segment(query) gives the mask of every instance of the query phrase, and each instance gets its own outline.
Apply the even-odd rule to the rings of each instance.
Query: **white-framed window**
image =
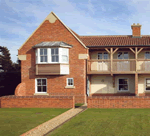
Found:
[[[67,78],[67,86],[74,86],[74,79],[72,78]]]
[[[59,48],[52,48],[51,51],[51,62],[59,62]]]
[[[146,50],[145,55],[145,59],[150,59],[150,52],[147,52]]]
[[[47,59],[48,55],[47,54],[47,49],[45,48],[40,48],[40,62],[48,62]]]
[[[69,49],[67,48],[38,48],[35,50],[36,64],[41,64],[45,63],[43,64],[47,64],[50,63],[48,64],[57,63],[69,63]]]
[[[129,59],[129,55],[128,52],[118,52],[118,59]]]
[[[118,81],[118,90],[121,91],[129,91],[129,86],[128,83],[129,85],[128,81],[129,82],[127,78],[119,78]]]
[[[103,53],[98,53],[98,59],[109,59],[109,56],[107,52],[101,52]]]
[[[39,78],[35,79],[35,92],[38,93],[46,93],[47,91],[47,79],[45,78]]]
[[[67,64],[68,60],[68,49],[64,48],[62,48],[62,53],[61,62],[66,62]]]
[[[146,87],[145,86],[146,91],[150,91],[150,78],[146,78],[145,81],[145,85]]]

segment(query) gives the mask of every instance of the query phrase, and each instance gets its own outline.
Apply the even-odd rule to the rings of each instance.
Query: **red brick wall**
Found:
[[[133,93],[113,93],[115,94],[109,93],[100,93],[102,94],[96,93],[98,94],[95,93],[90,95],[93,96],[135,96],[135,94]]]
[[[88,97],[88,108],[150,108],[150,98],[149,96],[145,97],[127,96],[129,97],[125,96],[118,96],[120,97],[116,96],[116,97],[114,96],[112,97]]]
[[[73,108],[75,104],[74,103],[73,97],[71,96],[60,96],[62,97],[54,96],[5,96],[0,98],[1,105],[0,107],[3,108]]]
[[[85,60],[79,59],[78,58],[78,54],[86,54],[88,50],[84,48],[73,36],[63,25],[59,20],[56,20],[55,23],[50,23],[47,19],[41,26],[25,44],[18,52],[19,55],[27,55],[27,60],[22,60],[21,63],[21,81],[26,83],[26,96],[34,95],[35,91],[35,78],[47,78],[47,93],[55,95],[80,95],[85,96],[86,88],[86,69]],[[43,41],[62,41],[74,46],[69,50],[69,63],[70,73],[69,75],[61,76],[53,76],[55,75],[49,76],[36,76],[35,73],[36,69],[35,68],[35,50],[31,47]],[[65,88],[66,84],[66,78],[70,78],[68,77],[72,77],[74,78],[74,82],[75,88],[73,89]]]

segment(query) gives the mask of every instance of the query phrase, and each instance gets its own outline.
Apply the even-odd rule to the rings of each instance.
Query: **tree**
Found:
[[[13,71],[20,72],[21,72],[21,62],[17,57],[17,59],[16,63],[14,63],[12,64],[13,68]]]
[[[1,69],[5,71],[3,72],[7,72],[12,70],[12,63],[10,55],[8,48],[3,46],[4,47],[0,46],[0,53],[1,51],[0,56],[0,65],[2,66]]]

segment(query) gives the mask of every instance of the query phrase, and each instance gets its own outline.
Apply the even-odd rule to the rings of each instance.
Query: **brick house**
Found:
[[[132,30],[132,35],[106,36],[80,36],[68,27],[52,12],[51,12],[35,31],[31,35],[25,42],[18,50],[18,57],[21,61],[21,83],[16,87],[15,94],[17,96],[49,95],[50,96],[75,96],[75,103],[86,103],[87,96],[132,96],[146,96],[150,88],[150,47],[149,49],[150,41],[150,36],[145,35],[141,35],[141,24],[134,24],[131,26]]]

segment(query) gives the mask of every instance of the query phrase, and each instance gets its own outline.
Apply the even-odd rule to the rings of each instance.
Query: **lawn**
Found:
[[[78,115],[57,129],[47,135],[48,136],[50,135],[55,136],[104,136],[149,136],[150,134],[150,109],[87,109],[87,110]]]
[[[68,110],[70,109],[63,109],[45,108],[0,108],[0,136],[18,136],[23,133],[24,133],[29,130],[43,123]]]

